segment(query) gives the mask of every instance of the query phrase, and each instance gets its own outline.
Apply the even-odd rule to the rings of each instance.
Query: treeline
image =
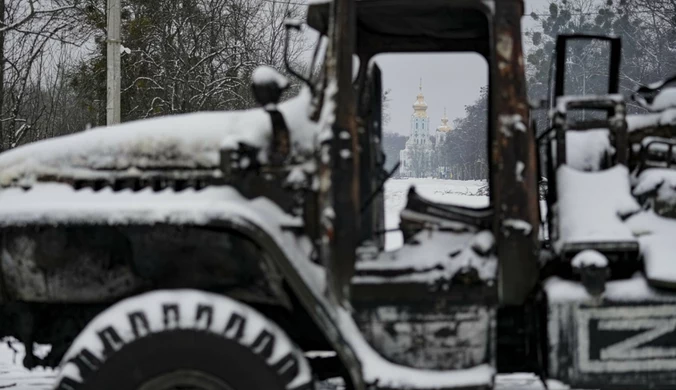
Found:
[[[127,121],[154,116],[208,110],[224,110],[248,108],[255,105],[250,89],[250,74],[257,65],[265,64],[283,70],[283,52],[285,36],[284,21],[288,14],[292,17],[302,17],[303,8],[292,2],[289,6],[281,2],[260,0],[122,0],[122,120]],[[0,0],[0,86],[0,150],[40,139],[83,130],[90,126],[104,125],[106,120],[106,0]],[[303,45],[298,34],[292,41],[290,53],[291,61],[296,61],[301,53]]]
[[[532,99],[542,99],[547,97],[550,63],[554,50],[556,35],[566,33],[589,33],[619,36],[622,40],[622,57],[620,77],[620,92],[627,96],[639,85],[657,81],[676,73],[676,2],[669,0],[561,0],[550,3],[546,9],[532,13],[530,17],[539,22],[539,27],[525,33],[532,48],[526,57],[529,93]],[[571,46],[568,55],[566,93],[599,93],[607,90],[608,63],[607,59],[607,48],[599,45],[578,45]],[[629,112],[634,113],[642,111],[638,105],[629,101]],[[536,117],[540,129],[544,128],[545,112]]]
[[[436,153],[438,160],[436,164],[446,166],[458,166],[467,165],[488,166],[488,160],[487,152],[488,148],[488,88],[483,86],[480,90],[480,94],[473,104],[465,106],[465,116],[454,121],[453,130],[446,136],[444,144],[440,145],[441,149],[441,153]]]

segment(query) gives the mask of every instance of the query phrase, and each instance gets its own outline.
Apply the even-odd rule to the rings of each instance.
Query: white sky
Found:
[[[464,107],[478,98],[480,87],[486,85],[488,78],[488,68],[485,59],[476,53],[444,53],[440,54],[385,54],[374,57],[382,72],[384,89],[390,89],[390,104],[389,111],[391,119],[384,129],[387,132],[409,134],[410,118],[413,112],[412,105],[416,99],[419,89],[420,78],[422,77],[423,92],[428,108],[427,112],[432,130],[440,125],[445,106],[451,124],[453,119],[464,115]]]

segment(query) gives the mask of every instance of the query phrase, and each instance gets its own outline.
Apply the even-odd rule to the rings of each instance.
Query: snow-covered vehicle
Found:
[[[547,134],[547,155],[545,159],[548,172],[548,219],[546,225],[553,252],[545,255],[540,277],[546,310],[548,375],[579,387],[610,389],[667,389],[676,386],[674,349],[676,312],[676,247],[673,243],[676,231],[673,209],[676,199],[674,191],[673,146],[676,139],[676,88],[670,87],[675,78],[640,88],[632,98],[649,112],[643,114],[626,115],[627,99],[618,93],[621,43],[618,38],[589,35],[573,35],[558,37],[556,59],[556,78],[553,103],[550,112],[551,126]],[[609,47],[606,91],[595,95],[568,95],[565,90],[569,60],[566,48],[576,41],[600,41]]]
[[[307,85],[295,99],[276,105],[288,80],[266,67],[254,73],[254,92],[264,109],[227,113],[204,113],[145,120],[35,143],[0,154],[0,223],[2,235],[0,330],[30,346],[36,343],[52,345],[49,355],[38,359],[28,347],[25,366],[60,366],[57,389],[310,389],[338,377],[351,389],[490,389],[498,372],[529,371],[582,387],[667,389],[676,387],[676,296],[672,258],[676,223],[641,205],[630,191],[660,181],[649,177],[653,166],[634,171],[628,152],[627,122],[649,120],[626,117],[612,70],[608,96],[570,97],[558,88],[549,147],[547,187],[548,219],[541,221],[537,138],[529,120],[520,27],[522,0],[413,1],[409,0],[337,0],[310,4],[307,24],[330,40],[319,77],[300,76]],[[436,203],[411,190],[399,224],[406,243],[396,252],[383,251],[383,185],[386,178],[381,142],[381,81],[379,69],[368,61],[377,53],[399,52],[475,51],[489,63],[490,206],[478,209]],[[601,145],[570,154],[569,130],[593,128],[584,123],[569,124],[567,111],[588,106],[608,111],[600,129],[578,145]],[[353,54],[361,59],[353,73]],[[568,160],[585,160],[583,168]],[[291,31],[300,23],[289,21]]]

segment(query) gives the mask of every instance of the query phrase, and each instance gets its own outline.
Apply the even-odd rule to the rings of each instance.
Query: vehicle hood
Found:
[[[90,175],[104,171],[191,169],[216,169],[219,164],[219,150],[222,144],[235,145],[242,143],[266,150],[272,135],[270,116],[261,108],[243,111],[221,112],[209,112],[175,115],[140,120],[113,126],[96,128],[79,133],[63,136],[28,144],[0,154],[0,185],[7,186],[17,183],[28,185],[42,177],[76,177],[85,179]],[[319,126],[308,119],[311,95],[308,89],[303,89],[298,96],[279,105],[279,110],[283,113],[290,132],[293,153],[311,152],[314,147]],[[266,153],[261,153],[260,159],[265,161]]]

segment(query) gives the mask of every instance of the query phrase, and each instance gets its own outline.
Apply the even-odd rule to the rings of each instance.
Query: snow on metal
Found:
[[[493,255],[485,255],[477,253],[477,249],[486,249],[481,253],[488,253],[492,247],[494,240],[492,232],[484,231],[477,234],[470,232],[465,233],[424,230],[412,237],[412,241],[416,241],[420,245],[407,245],[396,251],[381,253],[375,260],[356,262],[357,272],[370,273],[381,270],[394,271],[399,271],[403,274],[399,276],[357,276],[353,279],[358,283],[395,283],[426,282],[431,283],[440,279],[450,280],[458,271],[470,268],[476,269],[481,280],[488,281],[494,281],[497,276],[497,258]]]
[[[585,250],[575,255],[571,262],[572,266],[576,268],[595,267],[602,268],[608,266],[608,259],[602,254],[595,250]]]
[[[649,281],[672,285],[676,285],[676,245],[676,220],[659,216],[651,211],[645,211],[628,219],[626,223],[639,238],[641,255],[643,259],[645,276]]]
[[[654,99],[650,107],[651,111],[661,111],[665,110],[669,108],[676,108],[676,88],[666,88],[657,95]]]
[[[566,243],[622,241],[634,241],[634,237],[631,231],[622,221],[622,217],[640,211],[640,206],[631,195],[628,169],[621,164],[606,170],[595,172],[582,172],[564,165],[557,169],[558,219],[559,237],[554,247],[558,252],[562,247]]]
[[[587,171],[599,171],[605,155],[611,155],[615,152],[610,142],[609,133],[609,129],[595,129],[582,132],[572,131],[566,132],[566,161],[569,166],[578,170]]]
[[[37,176],[44,175],[68,176],[82,174],[84,170],[112,170],[178,168],[186,169],[219,167],[219,148],[223,145],[237,147],[240,142],[266,151],[272,134],[270,117],[260,108],[244,111],[224,112],[207,112],[168,116],[141,120],[50,139],[22,146],[7,152],[0,154],[0,185],[7,185],[19,181],[31,183]],[[317,125],[309,120],[307,110],[311,97],[310,91],[305,87],[298,96],[278,105],[286,120],[294,153],[311,153],[315,145],[318,129]],[[267,157],[263,152],[259,157],[264,163]]]
[[[632,278],[606,282],[605,289],[602,298],[609,301],[617,302],[676,301],[674,294],[669,294],[651,287],[644,276],[636,273]],[[573,302],[586,303],[593,303],[594,299],[580,282],[568,280],[557,277],[550,277],[543,284],[549,303],[569,303]]]
[[[287,78],[282,75],[277,71],[273,68],[269,66],[258,66],[252,74],[252,81],[256,84],[275,84],[278,88],[283,89],[287,88],[289,86],[289,82]]]
[[[273,203],[265,198],[259,198],[250,201],[244,198],[234,188],[215,186],[199,191],[188,189],[178,192],[171,189],[155,192],[150,188],[136,192],[129,190],[115,192],[108,188],[96,192],[90,189],[75,190],[67,184],[53,183],[37,184],[27,191],[17,188],[6,189],[0,192],[0,226],[31,224],[51,225],[73,223],[110,224],[145,224],[168,223],[204,225],[214,220],[227,218],[237,220],[246,217],[257,217],[257,210],[269,216],[264,225],[274,224],[297,225],[301,222],[280,211],[275,212]]]
[[[663,168],[652,168],[641,172],[636,180],[635,186],[632,193],[636,196],[643,196],[655,193],[655,199],[661,202],[671,205],[676,205],[676,170]]]
[[[676,108],[670,108],[661,112],[636,115],[629,115],[626,117],[628,130],[630,132],[642,129],[661,126],[672,126],[676,125]]]

